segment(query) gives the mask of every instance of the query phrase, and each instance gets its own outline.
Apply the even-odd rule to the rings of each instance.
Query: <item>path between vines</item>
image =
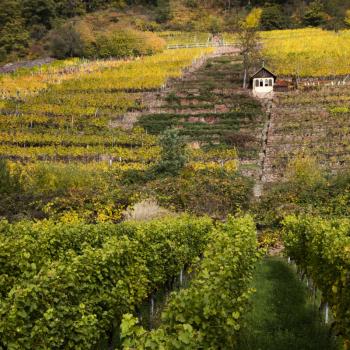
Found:
[[[316,308],[308,299],[306,288],[299,280],[293,268],[280,258],[276,257],[269,257],[262,261],[258,266],[254,276],[253,287],[257,290],[252,299],[252,306],[246,318],[246,324],[242,330],[238,348],[240,350],[334,350],[338,348],[334,341],[329,335],[329,330],[323,323]]]

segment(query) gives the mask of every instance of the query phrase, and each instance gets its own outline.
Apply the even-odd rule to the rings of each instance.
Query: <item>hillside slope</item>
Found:
[[[350,165],[350,146],[349,142],[350,130],[350,94],[348,86],[331,86],[314,87],[310,90],[299,91],[277,94],[274,100],[268,134],[264,175],[265,182],[277,182],[284,176],[288,162],[298,155],[306,155],[315,157],[325,170],[333,172],[349,169]]]
[[[152,134],[159,134],[165,129],[171,127],[178,128],[193,150],[201,148],[208,151],[217,150],[217,160],[225,161],[225,151],[235,148],[238,152],[241,172],[258,180],[260,172],[260,160],[263,132],[266,120],[266,116],[262,109],[260,102],[252,98],[247,90],[241,89],[241,62],[236,49],[230,49],[221,49],[214,57],[210,58],[198,69],[185,75],[155,97],[156,105],[139,117],[138,124]]]

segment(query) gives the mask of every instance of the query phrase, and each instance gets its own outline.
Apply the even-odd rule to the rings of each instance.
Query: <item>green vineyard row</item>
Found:
[[[188,216],[162,219],[140,224],[135,223],[90,225],[82,223],[65,223],[57,224],[50,221],[35,223],[24,222],[15,224],[1,223],[0,232],[1,299],[0,308],[0,348],[15,349],[91,349],[102,341],[108,341],[124,313],[133,312],[135,307],[144,301],[151,292],[161,287],[188,265],[203,252],[213,228],[211,220],[207,218],[192,218]]]
[[[229,217],[226,223],[221,225],[212,233],[202,261],[198,263],[196,276],[192,281],[189,288],[180,290],[172,295],[162,315],[162,323],[160,327],[149,332],[137,325],[137,320],[129,314],[124,316],[121,328],[123,340],[123,349],[127,350],[136,349],[168,349],[233,349],[237,339],[237,334],[241,326],[242,318],[247,309],[248,301],[252,291],[250,284],[253,269],[260,254],[257,250],[257,243],[255,226],[253,221],[249,216],[237,219]]]
[[[350,340],[350,280],[349,276],[350,268],[350,219],[325,219],[317,217],[304,216],[300,217],[294,216],[288,216],[284,222],[284,241],[287,253],[296,263],[307,276],[311,277],[317,288],[322,292],[323,304],[328,303],[331,308],[335,322],[335,326],[337,330],[345,339]]]

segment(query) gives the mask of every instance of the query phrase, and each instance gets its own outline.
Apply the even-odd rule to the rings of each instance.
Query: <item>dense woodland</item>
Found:
[[[109,30],[114,32],[125,26],[144,31],[179,30],[189,31],[193,30],[205,32],[234,32],[240,20],[254,7],[261,9],[261,16],[260,29],[265,30],[311,26],[335,30],[350,26],[350,1],[326,0],[304,1],[300,0],[280,1],[241,1],[235,0],[213,1],[189,0],[182,1],[174,0],[131,1],[115,0],[104,1],[64,0],[57,1],[47,0],[3,0],[0,4],[0,61],[8,61],[27,56],[32,57],[53,55],[60,56],[57,52],[63,52],[64,56],[81,56],[88,57],[94,55],[81,49],[80,36],[88,36],[95,35],[94,22],[100,29],[102,20],[102,26],[106,33],[106,23],[114,24]],[[107,9],[99,16],[89,16],[81,28],[75,28],[75,21],[69,20]],[[120,21],[119,15],[126,14],[128,18],[127,23]],[[128,34],[124,41],[132,40]]]

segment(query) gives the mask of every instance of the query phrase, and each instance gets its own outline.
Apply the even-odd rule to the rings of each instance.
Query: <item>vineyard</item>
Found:
[[[202,339],[206,326],[197,317],[197,310],[191,301],[198,293],[203,283],[207,284],[207,294],[214,304],[203,316],[207,320],[210,311],[212,321],[207,324],[220,322],[227,325],[222,331],[230,345],[234,340],[234,335],[229,331],[234,327],[238,331],[240,314],[244,309],[249,292],[248,284],[256,257],[256,238],[254,224],[250,218],[232,219],[225,225],[214,228],[210,219],[183,216],[139,224],[134,223],[90,225],[80,223],[72,224],[59,224],[51,222],[10,224],[1,222],[1,319],[0,324],[1,346],[13,349],[29,348],[44,349],[48,348],[89,349],[99,344],[108,344],[118,339],[118,326],[124,313],[133,312],[152,292],[169,284],[180,272],[193,264],[196,258],[203,254],[205,258],[198,267],[199,271],[190,288],[180,293],[170,304],[176,305],[176,300],[185,298],[189,320],[180,323],[195,322],[190,326],[184,325],[184,332],[192,330]],[[239,304],[230,302],[222,304],[216,300],[217,288],[222,288],[228,285],[227,296],[231,295],[230,289],[241,300]],[[216,317],[223,312],[233,313],[230,324]],[[208,334],[205,342],[215,342],[215,334]],[[177,319],[170,310],[166,317],[170,323],[172,318]],[[237,253],[244,256],[244,269],[241,258],[238,262]],[[128,337],[125,324],[122,328],[124,338]],[[208,277],[216,274],[217,278]]]
[[[263,45],[263,53],[269,64],[276,74],[283,76],[314,77],[343,76],[350,74],[350,30],[345,30],[338,32],[325,31],[320,29],[309,28],[305,29],[262,32],[261,34]]]
[[[1,286],[1,316],[0,330],[2,346],[14,349],[26,348],[37,349],[51,348],[82,349],[91,348],[103,340],[107,341],[117,329],[122,314],[131,311],[147,297],[151,291],[161,287],[175,276],[202,252],[207,243],[212,226],[210,219],[192,219],[187,216],[175,219],[166,219],[141,225],[132,224],[91,226],[82,224],[26,223],[10,225],[3,221],[1,229]]]
[[[338,32],[334,32],[313,28],[307,28],[303,29],[283,30],[276,30],[261,32],[259,34],[262,44],[262,54],[268,65],[277,75],[286,77],[295,76],[303,78],[318,77],[332,77],[347,76],[350,72],[350,65],[349,61],[350,55],[350,30],[343,30]],[[191,32],[187,32],[167,31],[169,32],[159,32],[160,36],[165,39],[168,45],[174,47],[184,45],[209,45],[211,41],[211,34],[201,32],[195,33]],[[233,33],[221,33],[220,36],[224,43],[233,45],[237,44],[237,35]]]
[[[170,297],[166,310],[162,315],[162,323],[158,329],[148,332],[136,325],[138,320],[128,315],[124,316],[122,327],[123,349],[157,349],[164,348],[168,349],[185,348],[217,348],[218,344],[226,348],[234,348],[237,341],[237,335],[250,295],[254,291],[248,286],[252,276],[252,271],[259,255],[256,251],[257,245],[254,224],[250,217],[240,219],[234,220],[228,217],[228,222],[213,232],[207,248],[204,252],[204,257],[198,267],[196,276],[191,282],[189,288],[181,290]]]
[[[322,293],[321,306],[325,308],[329,306],[335,319],[333,325],[339,334],[345,338],[348,344],[350,340],[350,319],[349,314],[350,306],[349,283],[349,271],[350,223],[348,219],[325,219],[314,217],[302,217],[290,216],[285,219],[284,226],[284,240],[286,248],[286,252],[296,263],[304,275],[308,277],[315,289],[319,289]]]
[[[0,155],[9,159],[34,161],[38,160],[51,161],[81,161],[85,162],[117,160],[122,163],[148,163],[157,159],[159,152],[155,137],[150,136],[138,129],[126,131],[113,127],[113,123],[125,113],[145,109],[144,93],[162,88],[169,78],[177,78],[182,74],[182,70],[204,54],[210,52],[210,49],[195,49],[169,51],[154,56],[132,61],[103,61],[85,62],[73,59],[58,64],[54,63],[42,68],[2,76],[0,128],[1,136]]]
[[[169,31],[164,31],[156,33],[167,42],[168,47],[173,48],[180,46],[189,46],[189,47],[198,45],[199,46],[206,46],[206,45],[210,46],[214,44],[219,44],[234,45],[236,42],[236,35],[232,33],[220,33],[219,38],[222,40],[219,42],[215,42],[215,39],[213,39],[213,34],[204,32],[191,32]]]
[[[205,65],[192,74],[184,76],[182,80],[177,81],[172,87],[161,94],[157,105],[139,119],[138,124],[152,135],[158,135],[166,128],[178,128],[180,132],[192,146],[191,153],[195,159],[209,159],[220,164],[235,161],[238,155],[240,169],[247,174],[256,176],[259,169],[259,152],[261,144],[262,130],[266,120],[266,116],[261,107],[260,103],[253,99],[245,92],[240,89],[240,78],[241,60],[233,55],[226,54],[218,57],[208,59]]]
[[[302,83],[297,90],[276,94],[270,104],[269,126],[264,163],[263,176],[265,191],[258,210],[262,225],[273,227],[277,232],[281,230],[281,240],[290,263],[295,264],[297,275],[307,288],[307,294],[323,324],[329,325],[343,345],[329,344],[328,348],[349,349],[349,268],[349,224],[348,220],[350,151],[349,144],[349,90],[347,84],[347,77],[350,69],[348,63],[348,47],[349,31],[342,31],[338,33],[326,32],[319,29],[303,29],[299,30],[262,33],[264,45],[264,53],[275,72],[281,76],[303,78],[306,83]],[[315,332],[322,332],[316,327]]]
[[[285,172],[288,162],[298,155],[304,154],[315,157],[325,168],[333,172],[350,169],[349,120],[349,88],[340,86],[334,87],[329,87],[317,87],[309,91],[298,91],[280,94],[275,100],[275,105],[272,111],[270,132],[267,147],[266,170],[267,182],[274,181],[282,177]]]

